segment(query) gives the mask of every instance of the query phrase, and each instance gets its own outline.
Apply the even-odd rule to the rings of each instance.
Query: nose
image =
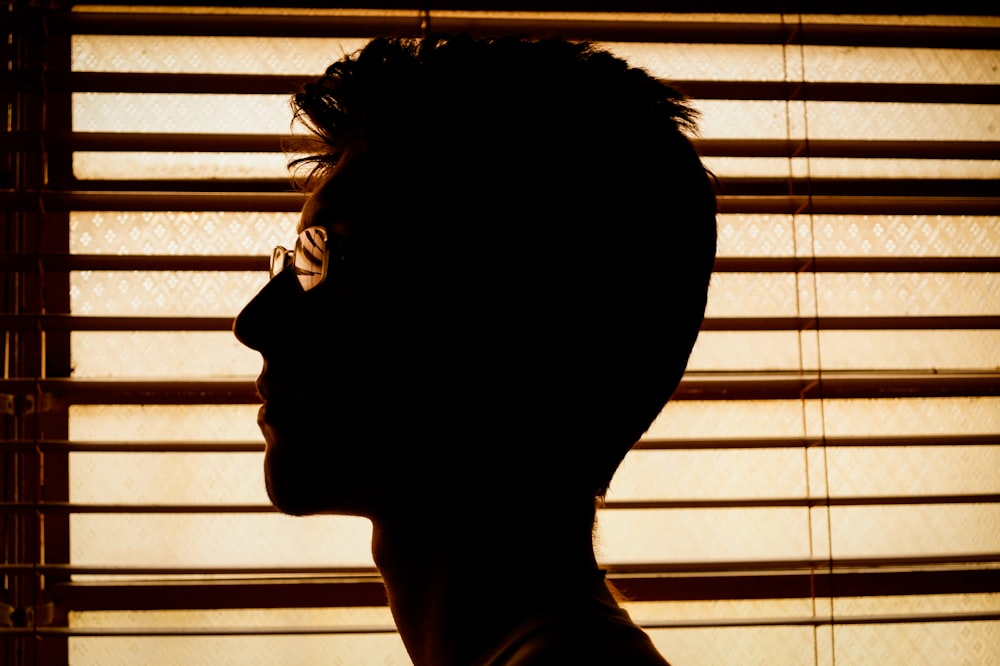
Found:
[[[294,299],[296,292],[292,271],[283,271],[268,282],[251,300],[236,317],[233,324],[233,331],[236,338],[247,347],[263,353],[277,346],[282,331],[288,331],[290,327],[288,321],[290,300]]]

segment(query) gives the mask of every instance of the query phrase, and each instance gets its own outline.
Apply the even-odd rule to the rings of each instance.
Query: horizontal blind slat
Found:
[[[109,271],[266,271],[269,258],[260,256],[203,254],[197,255],[154,255],[68,254],[41,253],[36,255],[0,253],[0,261],[6,272]],[[968,256],[938,257],[907,256],[839,257],[784,257],[720,256],[716,260],[713,270],[718,273],[737,272],[792,272],[796,273],[855,272],[1000,272],[1000,257],[972,257]]]
[[[612,575],[621,578],[673,574],[714,573],[718,574],[780,572],[802,573],[819,570],[852,572],[865,571],[911,571],[1000,569],[1000,552],[976,552],[978,553],[863,557],[713,560],[622,563],[608,563],[605,568]],[[198,580],[233,579],[245,580],[282,578],[354,580],[379,578],[379,571],[373,566],[309,566],[297,565],[275,566],[156,566],[64,564],[45,563],[37,564],[14,564],[0,563],[0,572],[36,573],[54,576],[83,575],[125,579],[148,575],[164,581],[186,576]],[[77,584],[88,585],[95,584],[89,579],[83,579]]]
[[[916,316],[894,317],[841,317],[819,316],[817,317],[786,317],[766,318],[744,317],[709,317],[704,320],[701,330],[706,331],[821,330],[926,330],[949,329],[967,330],[976,329],[994,329],[1000,327],[1000,316]]]
[[[1000,396],[1000,371],[966,372],[913,372],[907,373],[826,371],[821,373],[805,372],[686,373],[671,400],[759,400],[877,398],[904,398],[970,396]],[[0,392],[16,395],[34,395],[38,390],[52,399],[72,404],[249,404],[259,402],[252,382],[244,380],[180,381],[128,380],[35,379],[0,379]]]
[[[657,451],[674,451],[793,448],[823,447],[881,448],[927,446],[939,447],[1000,446],[1000,433],[987,435],[933,435],[849,437],[790,437],[778,438],[672,439],[656,438],[642,439],[633,446],[634,450]],[[85,453],[119,453],[123,452],[146,453],[258,453],[264,450],[264,442],[256,441],[126,441],[6,440],[2,446],[8,451],[40,451],[44,453],[80,452]]]
[[[909,316],[887,317],[848,316],[840,317],[708,317],[703,321],[702,331],[801,331],[824,330],[830,331],[897,330],[995,330],[1000,328],[1000,315],[977,316]],[[24,314],[20,315],[0,315],[0,328],[12,331],[44,330],[54,331],[230,331],[234,320],[230,317],[93,316],[64,314]]]
[[[1000,160],[1000,141],[901,140],[855,139],[830,140],[814,139],[753,139],[701,138],[695,137],[692,141],[703,156],[760,157],[918,159]],[[109,151],[270,152],[281,150],[284,142],[294,142],[304,137],[289,135],[261,134],[136,133],[127,132],[14,132],[7,135],[11,148],[20,151],[35,150],[44,145],[50,150]]]
[[[31,212],[104,211],[211,211],[298,212],[303,206],[304,194],[296,192],[128,192],[43,191],[0,192],[0,206]],[[732,196],[720,195],[717,210],[722,214],[781,214],[958,215],[1000,215],[1000,198],[993,197],[863,196]]]
[[[608,578],[634,601],[651,601],[661,599],[686,600],[793,598],[807,598],[811,596],[878,596],[1000,591],[1000,570],[961,568],[957,570],[845,572],[822,570],[793,573],[742,575],[703,575],[620,577],[611,572]],[[276,579],[256,582],[236,581],[217,581],[111,584],[62,584],[51,586],[49,593],[78,610],[237,608],[279,607],[282,602],[300,607],[385,605],[384,588],[379,580],[352,580]]]
[[[1000,85],[957,83],[874,83],[716,80],[673,80],[668,82],[689,97],[702,100],[741,100],[752,101],[777,100],[858,102],[935,103],[987,105],[1000,103]],[[25,72],[0,76],[0,81],[6,87],[17,92],[39,94],[44,90],[56,94],[87,93],[224,94],[293,94],[316,78],[316,74],[291,75],[215,74],[174,73],[66,72],[47,71],[37,73]]]
[[[431,14],[436,32],[470,32],[474,34],[560,35],[571,40],[756,44],[796,44],[981,49],[995,48],[1000,38],[1000,29],[990,26],[906,25],[821,22],[798,23],[791,14],[784,23],[780,20],[788,8],[774,7],[773,21],[756,22],[733,20],[625,21],[595,17],[555,19],[537,15],[529,18],[481,15],[465,17]],[[53,14],[44,18],[17,13],[13,17],[13,31],[29,34],[188,35],[194,36],[367,37],[377,34],[419,34],[421,7],[411,7],[414,16],[289,15],[116,13],[112,12]],[[858,13],[880,14],[877,3],[868,5]],[[587,4],[566,3],[562,9],[580,11]],[[662,4],[648,3],[646,11],[662,12]],[[519,8],[533,12],[541,10],[536,2]],[[509,11],[520,6],[503,3],[497,8]],[[895,3],[888,14],[900,14],[900,7]],[[615,4],[614,12],[627,11]],[[690,7],[691,12],[703,9]]]
[[[852,507],[871,507],[909,505],[970,504],[990,504],[1000,502],[1000,494],[954,494],[950,495],[874,496],[842,496],[699,499],[642,500],[606,500],[601,508],[608,511],[645,509],[652,510],[707,509]],[[53,502],[0,502],[0,508],[7,512],[50,514],[100,514],[123,515],[146,514],[245,514],[276,513],[277,509],[271,504],[108,504]]]
[[[918,199],[938,197],[1000,200],[1000,179],[980,178],[806,178],[717,176],[718,193],[730,200],[743,196],[762,197],[783,197],[812,196],[816,198],[827,197],[907,198]],[[291,189],[287,178],[234,179],[190,179],[79,180],[74,184],[93,192],[140,192],[157,191],[182,193],[195,192],[286,192]]]

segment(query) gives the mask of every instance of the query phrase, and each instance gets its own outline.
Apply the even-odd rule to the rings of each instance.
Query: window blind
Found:
[[[3,255],[3,551],[0,632],[6,664],[182,663],[405,662],[370,555],[367,522],[343,517],[288,518],[272,511],[263,490],[252,381],[260,361],[229,334],[232,318],[266,279],[266,254],[292,238],[302,197],[290,189],[280,145],[289,132],[288,95],[373,34],[418,34],[423,29],[564,36],[595,41],[680,87],[702,113],[696,145],[720,181],[719,253],[705,325],[683,383],[663,413],[621,467],[598,518],[599,557],[629,601],[626,607],[673,663],[868,664],[874,661],[993,664],[1000,639],[1000,186],[1000,19],[988,16],[526,12],[498,3],[488,11],[149,8],[112,5],[39,9],[16,3],[8,11]]]

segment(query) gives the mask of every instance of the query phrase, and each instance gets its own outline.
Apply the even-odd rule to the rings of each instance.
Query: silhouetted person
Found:
[[[420,666],[612,664],[622,666],[665,664],[645,634],[621,611],[595,562],[592,538],[596,507],[621,459],[657,415],[680,380],[702,319],[715,248],[715,196],[708,176],[684,132],[691,131],[691,112],[677,92],[602,50],[558,40],[476,39],[462,37],[374,41],[357,54],[336,63],[294,98],[298,114],[318,135],[315,154],[294,163],[310,174],[295,252],[276,250],[271,279],[234,322],[239,340],[262,353],[260,425],[266,439],[265,476],[272,503],[288,514],[332,513],[365,516],[374,523],[373,551],[401,637],[413,661]]]

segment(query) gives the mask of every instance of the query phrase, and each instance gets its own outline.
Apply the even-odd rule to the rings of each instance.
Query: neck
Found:
[[[590,530],[572,536],[551,527],[553,523],[523,512],[503,517],[503,521],[489,520],[478,514],[473,522],[469,517],[428,526],[426,516],[399,521],[375,521],[373,553],[386,585],[389,604],[404,644],[416,666],[454,666],[471,664],[525,620],[574,596],[592,593],[596,566]]]

